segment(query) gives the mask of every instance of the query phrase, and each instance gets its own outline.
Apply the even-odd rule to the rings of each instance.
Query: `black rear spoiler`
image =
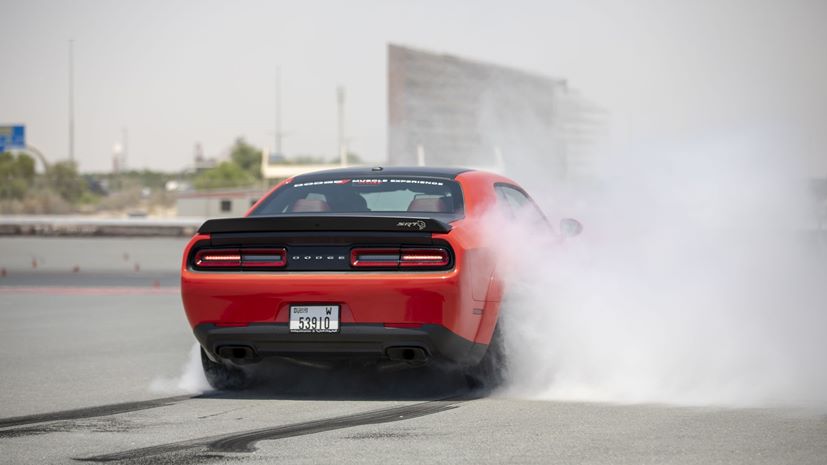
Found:
[[[447,233],[453,228],[449,223],[433,218],[354,215],[292,215],[290,216],[271,216],[215,219],[208,220],[200,226],[198,233],[235,233],[258,232],[300,231],[343,231],[420,232]]]

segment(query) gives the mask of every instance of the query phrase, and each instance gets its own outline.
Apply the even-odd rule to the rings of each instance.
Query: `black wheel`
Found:
[[[207,380],[211,387],[218,390],[239,390],[245,388],[248,383],[248,379],[245,373],[241,369],[218,362],[211,361],[202,347],[201,350],[201,356],[202,366]]]
[[[498,324],[495,328],[491,341],[485,354],[479,363],[469,369],[466,373],[466,379],[470,388],[486,391],[490,391],[503,385],[506,379],[507,363],[507,358],[505,353],[504,340],[500,325]]]

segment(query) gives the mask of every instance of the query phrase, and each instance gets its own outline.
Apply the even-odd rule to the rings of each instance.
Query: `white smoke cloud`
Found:
[[[194,343],[190,351],[188,360],[183,366],[180,376],[176,378],[157,378],[150,383],[150,391],[161,394],[184,393],[200,394],[211,390],[203,371],[200,355],[200,344]]]
[[[602,182],[572,183],[547,190],[538,200],[550,214],[576,216],[586,225],[582,236],[562,242],[542,238],[527,222],[490,221],[491,233],[508,246],[508,257],[519,257],[510,267],[503,323],[511,356],[509,394],[536,398],[630,402],[662,402],[683,404],[750,405],[793,404],[827,406],[827,261],[827,251],[805,238],[803,231],[812,226],[803,177],[798,177],[795,164],[764,137],[753,136],[701,142],[685,149],[648,149],[616,156],[612,165],[604,166]],[[532,177],[523,175],[519,179],[528,186],[548,185],[540,173]]]

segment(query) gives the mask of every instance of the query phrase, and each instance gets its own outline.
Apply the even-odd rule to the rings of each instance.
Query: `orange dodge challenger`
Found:
[[[435,363],[463,368],[484,383],[497,372],[500,335],[496,328],[504,286],[497,272],[497,252],[504,245],[492,243],[492,236],[485,233],[484,219],[494,208],[504,212],[528,209],[544,227],[549,223],[524,190],[510,179],[489,172],[452,168],[374,168],[337,169],[299,175],[280,183],[252,207],[244,218],[207,220],[185,248],[181,273],[181,291],[186,314],[201,348],[204,370],[210,385],[221,390],[244,387],[246,375],[238,366],[271,357],[293,362],[425,365]]]

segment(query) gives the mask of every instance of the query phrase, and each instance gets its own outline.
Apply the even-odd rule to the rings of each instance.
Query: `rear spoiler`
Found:
[[[214,219],[208,220],[202,224],[197,232],[205,234],[212,233],[276,232],[281,231],[345,231],[420,232],[446,233],[453,229],[449,223],[433,218],[377,216],[373,215],[292,215]]]

